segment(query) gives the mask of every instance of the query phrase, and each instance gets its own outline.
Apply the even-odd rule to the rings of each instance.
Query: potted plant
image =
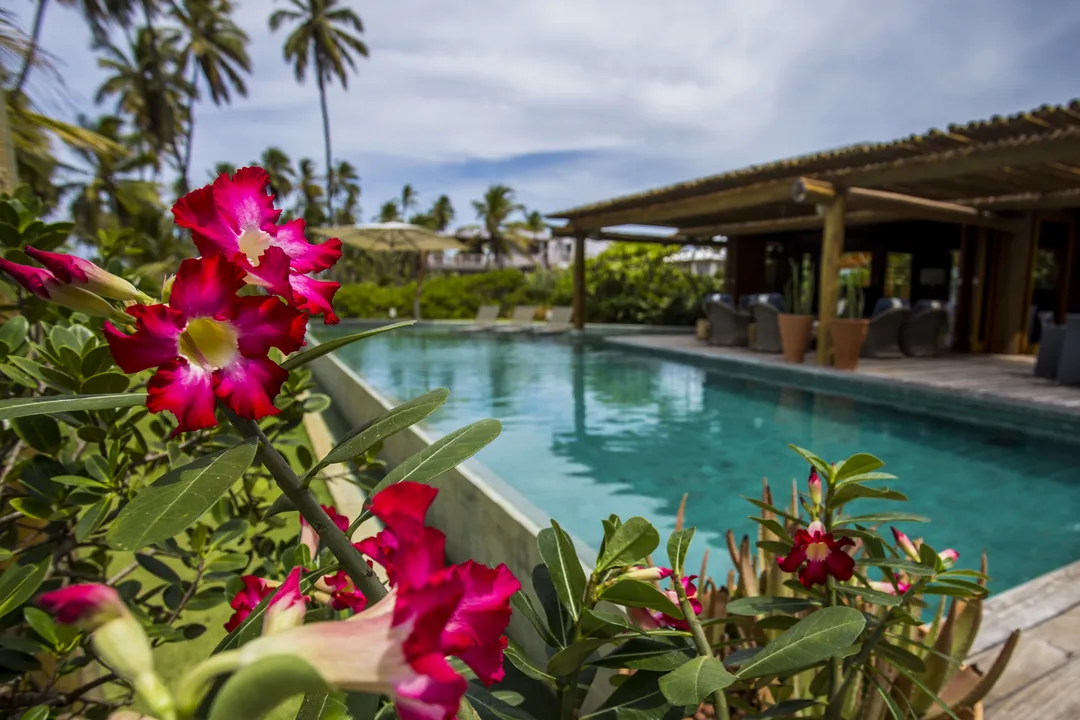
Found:
[[[809,254],[804,254],[800,268],[793,259],[789,259],[792,273],[785,292],[785,304],[789,312],[779,314],[779,328],[784,359],[789,362],[800,363],[804,362],[810,339],[813,321],[812,313],[814,290],[813,266]]]
[[[858,271],[851,271],[842,278],[842,285],[844,301],[840,316],[834,319],[829,328],[834,350],[834,368],[842,370],[855,370],[858,365],[861,350],[868,333],[869,321],[863,318],[864,298]]]

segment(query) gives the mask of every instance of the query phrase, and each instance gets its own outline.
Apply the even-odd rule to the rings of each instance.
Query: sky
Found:
[[[908,0],[904,2],[745,0],[679,0],[669,3],[628,0],[345,0],[362,18],[370,54],[344,89],[335,84],[328,93],[335,160],[346,159],[359,169],[364,220],[411,182],[424,207],[446,192],[458,210],[457,225],[476,221],[470,205],[490,183],[514,187],[519,202],[545,213],[758,163],[859,142],[886,140],[952,123],[1069,101],[1080,94],[1080,4],[1057,0],[1024,3],[1011,0]],[[270,33],[266,18],[285,0],[240,0],[235,19],[249,35],[254,71],[247,96],[219,109],[207,102],[198,104],[192,179],[205,181],[216,162],[250,163],[269,145],[279,146],[294,159],[311,157],[324,164],[318,92],[311,77],[300,85],[281,55],[285,32]],[[44,22],[43,45],[57,60],[64,85],[39,74],[29,87],[39,107],[62,118],[112,109],[94,106],[93,95],[102,79],[84,21],[72,11],[51,2]],[[34,2],[20,0],[13,6],[25,28],[32,19]]]

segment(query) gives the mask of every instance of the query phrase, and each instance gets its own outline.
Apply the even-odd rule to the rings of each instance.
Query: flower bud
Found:
[[[307,598],[301,594],[299,583],[301,568],[295,566],[271,599],[267,607],[263,625],[263,634],[267,635],[294,627],[303,623],[306,607]]]
[[[71,255],[49,252],[26,246],[24,249],[27,254],[48,269],[59,282],[75,286],[108,298],[121,301],[137,300],[141,302],[150,302],[151,298],[137,289],[130,282],[103,269],[88,260]]]
[[[904,553],[911,559],[916,562],[920,562],[920,555],[917,549],[907,535],[893,527],[892,531],[897,544]]]
[[[672,569],[654,566],[645,568],[641,567],[635,567],[621,575],[618,579],[629,579],[647,582],[659,581],[671,576],[673,573]]]
[[[822,499],[822,485],[821,480],[815,468],[811,468],[810,474],[808,480],[809,492],[811,503],[815,509],[820,507]]]
[[[958,561],[959,553],[954,549],[950,548],[944,550],[938,554],[940,559],[946,568],[950,568]]]
[[[47,270],[19,264],[0,258],[0,270],[6,272],[28,291],[43,300],[96,317],[109,318],[127,323],[132,319],[97,295],[84,289],[62,283]]]

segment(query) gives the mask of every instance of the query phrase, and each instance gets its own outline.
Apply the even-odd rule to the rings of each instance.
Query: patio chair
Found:
[[[1033,335],[1038,338],[1039,346],[1034,371],[1036,377],[1052,380],[1057,380],[1066,333],[1066,326],[1057,324],[1054,320],[1053,312],[1039,312],[1036,321],[1039,326],[1038,332]]]
[[[501,333],[514,333],[523,332],[532,327],[536,311],[536,306],[516,306],[513,311],[508,325],[497,326],[493,328],[494,332]]]
[[[779,326],[779,314],[784,310],[782,297],[771,295],[761,295],[750,303],[749,309],[753,322],[756,327],[754,342],[750,347],[753,351],[772,353],[779,353],[783,351]]]
[[[478,310],[473,324],[461,328],[461,332],[477,332],[491,329],[497,320],[500,309],[498,305],[482,305]]]
[[[532,333],[539,335],[547,335],[561,333],[571,330],[572,324],[572,317],[573,311],[571,307],[567,306],[556,306],[551,308],[549,316],[545,324],[531,328]]]
[[[1059,359],[1059,365],[1057,375],[1057,380],[1061,385],[1080,386],[1080,313],[1067,315],[1065,325],[1065,335]]]
[[[910,357],[931,357],[940,355],[944,349],[944,343],[948,328],[948,311],[939,300],[921,300],[916,303],[912,313],[901,327],[900,336],[900,347],[904,354]]]
[[[748,327],[751,321],[749,312],[736,308],[730,295],[717,293],[707,296],[704,302],[704,309],[709,322],[709,331],[708,344],[713,345],[731,347],[748,345]]]
[[[901,330],[910,315],[906,302],[898,298],[881,298],[875,306],[870,319],[867,336],[861,352],[861,358],[899,358],[904,356],[900,343]]]

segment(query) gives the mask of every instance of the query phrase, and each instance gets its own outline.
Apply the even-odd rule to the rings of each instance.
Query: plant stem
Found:
[[[561,703],[560,720],[576,720],[577,716],[578,686],[581,667],[580,663],[567,678],[567,686],[561,690]],[[595,574],[590,574],[582,604],[582,611],[575,623],[571,643],[572,644],[581,639],[581,626],[585,611],[590,610],[595,606],[594,596],[597,588],[597,578]]]
[[[693,609],[682,581],[682,571],[671,575],[672,584],[678,599],[681,612],[691,631],[698,654],[705,657],[714,657],[714,653],[699,619]],[[722,689],[713,692],[714,715],[719,720],[729,720],[730,716],[725,694]]]
[[[830,705],[828,710],[830,714],[835,703],[838,713],[842,703],[839,696],[846,687],[843,682],[843,659],[838,657],[832,657],[829,661],[830,668],[829,689]],[[838,606],[834,578],[827,577],[827,607],[834,607]]]
[[[244,437],[258,439],[258,456],[283,492],[330,550],[357,588],[367,597],[369,604],[373,603],[386,595],[386,589],[376,575],[350,541],[334,524],[310,490],[302,488],[300,480],[284,458],[271,444],[256,422],[238,417],[230,411],[226,412],[232,423]]]

